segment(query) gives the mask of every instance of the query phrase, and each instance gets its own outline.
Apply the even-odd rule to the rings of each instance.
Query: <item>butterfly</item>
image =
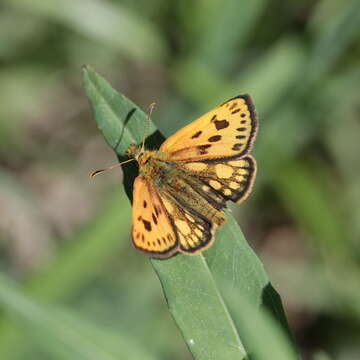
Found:
[[[230,200],[236,203],[240,203],[247,198],[252,189],[257,170],[255,158],[249,154],[257,133],[258,123],[252,101],[249,95],[240,95],[227,101],[176,132],[163,142],[158,150],[145,150],[141,145],[130,145],[126,152],[128,156],[138,162],[139,174],[134,181],[133,190],[132,223],[132,241],[136,248],[156,258],[167,258],[178,252],[189,255],[195,255],[205,250],[213,243],[215,230],[225,222],[226,218],[222,210],[226,207],[226,202]]]
[[[92,172],[92,177],[102,172],[136,159],[139,167],[139,174],[135,179],[133,187],[132,224],[132,241],[136,248],[156,258],[167,258],[178,252],[189,255],[195,255],[205,250],[213,243],[215,230],[226,221],[223,210],[229,200],[239,204],[247,198],[252,189],[257,170],[256,161],[250,153],[257,133],[258,125],[254,106],[249,95],[245,94],[232,98],[176,132],[163,142],[158,150],[144,150],[144,140],[142,145],[131,144],[125,153],[130,159],[107,168]]]

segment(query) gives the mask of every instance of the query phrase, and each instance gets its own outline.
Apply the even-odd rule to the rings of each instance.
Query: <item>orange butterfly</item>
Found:
[[[213,242],[215,229],[224,223],[226,219],[222,209],[226,207],[226,201],[230,200],[239,204],[246,199],[251,191],[256,174],[256,160],[249,154],[257,132],[258,124],[253,104],[249,95],[238,95],[179,130],[165,141],[157,151],[146,151],[143,146],[130,145],[126,153],[139,164],[139,176],[135,179],[133,191],[132,223],[132,239],[136,248],[156,258],[166,258],[178,252],[190,255],[197,254],[210,246]]]

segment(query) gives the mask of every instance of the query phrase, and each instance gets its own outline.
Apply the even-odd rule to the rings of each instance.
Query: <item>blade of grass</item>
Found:
[[[202,66],[209,66],[212,72],[221,71],[227,71],[238,57],[238,52],[243,46],[252,30],[257,24],[258,20],[267,4],[268,0],[256,0],[249,2],[241,2],[234,0],[230,0],[226,2],[219,0],[201,0],[193,4],[191,13],[188,10],[188,6],[184,7],[183,15],[182,19],[184,26],[189,28],[187,43],[192,45],[191,57],[200,61]]]
[[[345,307],[352,309],[354,318],[359,316],[359,305],[360,293],[357,285],[360,274],[357,264],[356,252],[349,239],[347,222],[337,204],[337,200],[333,190],[338,190],[338,184],[332,184],[333,174],[325,170],[326,166],[320,162],[315,164],[311,167],[307,164],[299,162],[284,163],[282,171],[275,176],[273,185],[283,202],[300,225],[309,233],[312,247],[318,251],[321,257],[321,265],[325,275],[335,299],[341,300]],[[347,274],[344,279],[344,270]]]
[[[11,0],[6,2],[8,5],[24,11],[28,11],[34,14],[59,23],[64,25],[88,37],[99,41],[103,44],[107,44],[113,48],[119,50],[124,54],[136,61],[141,61],[146,57],[147,61],[158,61],[165,55],[165,46],[161,35],[157,32],[155,27],[144,18],[140,19],[126,7],[121,5],[106,1],[90,0],[82,0],[81,2],[65,0],[60,3],[53,0],[46,1],[38,0]]]
[[[313,82],[322,78],[332,68],[339,56],[343,54],[352,41],[359,36],[360,16],[360,2],[357,0],[352,0],[343,3],[335,16],[329,17],[329,21],[321,27],[320,31],[315,36],[315,43],[308,67],[308,71],[305,78],[304,84],[304,90],[305,92],[308,85],[308,81]],[[310,21],[310,27],[312,24]]]
[[[125,198],[124,194],[115,192],[110,201],[104,208],[105,209],[102,213],[91,226],[87,227],[85,231],[68,240],[68,243],[73,245],[63,249],[55,259],[48,266],[32,276],[27,282],[25,286],[25,292],[29,295],[46,302],[55,302],[61,299],[65,299],[80,287],[85,285],[98,273],[99,269],[107,260],[119,243],[119,238],[128,236],[129,230],[129,221],[126,215],[130,210],[129,205]],[[9,359],[20,349],[20,345],[27,340],[13,325],[9,319],[5,317],[0,320],[0,358]]]
[[[344,264],[349,264],[352,252],[347,241],[348,238],[346,228],[345,221],[341,219],[341,211],[336,205],[336,198],[333,194],[332,188],[337,188],[334,186],[329,188],[329,179],[331,179],[331,174],[326,174],[324,165],[314,163],[312,168],[298,161],[284,164],[282,171],[273,176],[276,181],[272,182],[274,187],[285,205],[294,216],[297,221],[301,224],[301,228],[305,229],[310,233],[314,235],[313,239],[315,247],[318,248],[323,258],[331,262],[334,260]]]
[[[178,62],[174,75],[174,80],[180,90],[193,101],[202,106],[212,106],[216,103],[220,103],[226,99],[241,93],[248,93],[252,95],[256,106],[257,112],[262,115],[271,111],[282,99],[286,95],[289,102],[289,89],[292,91],[297,87],[306,63],[305,50],[301,42],[297,37],[289,36],[281,39],[259,57],[254,60],[251,65],[235,74],[229,79],[225,78],[222,74],[216,72],[194,59]]]
[[[271,286],[262,265],[245,241],[239,242],[242,234],[232,218],[223,229],[219,229],[218,234],[224,233],[225,240],[219,241],[206,254],[204,259],[203,255],[192,257],[181,255],[165,260],[151,260],[162,284],[171,312],[195,358],[202,358],[206,354],[216,358],[216,353],[224,359],[237,351],[237,356],[245,356],[244,350],[219,290],[208,267],[208,261],[213,270],[215,280],[220,281],[231,274],[231,283],[235,292],[239,295],[245,288],[251,301],[258,305],[263,304],[269,307],[283,325],[285,331],[289,334],[280,299]],[[128,131],[132,133],[132,137],[137,139],[136,143],[140,143],[142,132],[136,132],[144,123],[146,116],[138,107],[134,112],[134,104],[122,95],[117,95],[110,85],[90,68],[86,67],[84,71],[84,83],[86,92],[94,111],[96,120],[105,137],[110,131],[112,140],[107,142],[116,144],[116,152],[120,158],[129,144],[129,138],[122,136],[122,124],[128,117],[124,115],[125,109],[139,115],[130,117],[126,124]],[[125,177],[129,175],[134,176],[134,169],[124,165]],[[235,261],[228,261],[229,257],[234,256],[234,249],[237,249]],[[114,116],[118,118],[119,126],[113,126]],[[155,128],[151,127],[152,134],[149,139],[156,137]],[[226,341],[219,335],[219,331],[227,336]],[[131,183],[125,185],[131,193]],[[121,112],[116,113],[116,109],[123,107]],[[221,263],[217,262],[215,258],[221,259]],[[106,128],[108,120],[110,130]],[[102,109],[101,114],[96,108]],[[217,255],[211,257],[212,252]],[[118,133],[113,133],[116,128]],[[116,108],[114,102],[118,102]]]
[[[116,334],[104,330],[77,318],[74,314],[64,310],[55,309],[43,304],[41,305],[36,303],[19,291],[9,279],[0,274],[0,303],[7,313],[10,314],[14,322],[21,328],[26,331],[26,335],[34,339],[37,345],[51,356],[60,359],[99,360],[113,360],[121,358],[151,360],[155,359],[148,352],[142,351],[138,344],[135,344],[123,334],[117,332]]]

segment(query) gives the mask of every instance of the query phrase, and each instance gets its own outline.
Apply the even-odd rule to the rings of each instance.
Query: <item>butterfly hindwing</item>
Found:
[[[179,130],[165,141],[160,148],[161,151],[170,155],[171,160],[176,161],[191,161],[232,157],[241,157],[249,152],[257,132],[257,121],[253,105],[251,99],[248,95],[239,95],[221,105]]]
[[[243,157],[227,160],[227,159],[208,162],[199,161],[186,163],[184,166],[192,175],[199,184],[199,182],[203,185],[198,185],[198,192],[203,191],[210,197],[216,197],[218,204],[225,206],[225,201],[230,200],[237,203],[240,203],[245,200],[251,191],[256,175],[256,161],[250,154]]]
[[[169,257],[177,250],[178,244],[178,238],[172,222],[162,201],[160,196],[152,184],[142,176],[138,176],[135,180],[134,184],[133,195],[132,217],[133,221],[132,230],[132,239],[135,247],[155,257]]]
[[[163,197],[162,200],[174,224],[175,231],[179,240],[179,251],[192,255],[196,254],[210,246],[213,240],[213,235],[217,225],[209,219],[198,213],[191,207],[179,205],[178,200],[166,198]]]

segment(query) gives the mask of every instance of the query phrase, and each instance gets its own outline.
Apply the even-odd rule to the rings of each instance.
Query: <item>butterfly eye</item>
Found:
[[[145,164],[148,163],[151,157],[149,153],[142,153],[139,157],[139,162],[141,162],[141,164]]]
[[[129,157],[134,157],[137,151],[137,145],[133,144],[129,145],[129,146],[125,152],[125,155]]]

